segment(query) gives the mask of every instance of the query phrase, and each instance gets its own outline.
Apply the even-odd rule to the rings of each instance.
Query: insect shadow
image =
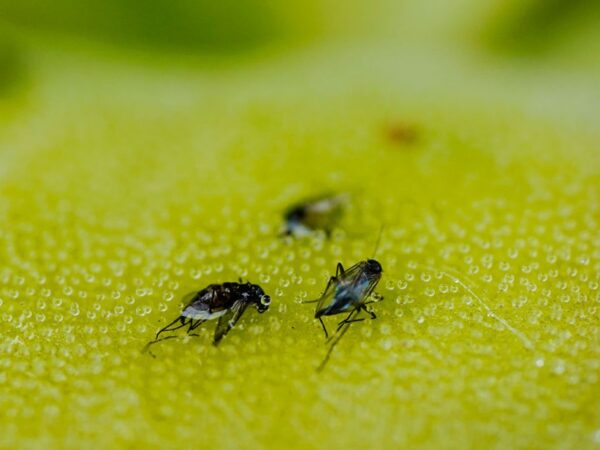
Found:
[[[327,363],[335,347],[352,323],[363,321],[365,317],[359,318],[358,315],[362,312],[369,314],[371,319],[376,319],[376,313],[367,306],[383,300],[383,296],[376,294],[374,290],[381,278],[383,271],[381,264],[376,260],[371,258],[360,262],[345,270],[342,264],[338,263],[335,276],[331,276],[322,295],[318,299],[304,302],[302,303],[317,303],[314,317],[319,320],[325,334],[329,347],[325,357],[317,369],[318,372],[322,371]],[[330,337],[322,317],[334,315],[348,313],[346,317],[338,323],[335,333]],[[382,228],[379,235],[374,254],[375,254],[381,237]]]
[[[188,294],[183,298],[187,303],[179,317],[157,332],[155,339],[147,344],[142,351],[148,351],[154,358],[155,356],[150,350],[151,346],[162,341],[179,337],[175,335],[160,337],[163,333],[172,332],[187,327],[186,334],[192,336],[199,336],[191,332],[207,321],[218,319],[213,340],[213,345],[217,345],[234,326],[241,317],[248,306],[254,305],[258,312],[262,313],[269,309],[271,299],[260,286],[249,282],[244,284],[240,278],[239,282],[226,282],[222,284],[212,284],[199,291]]]

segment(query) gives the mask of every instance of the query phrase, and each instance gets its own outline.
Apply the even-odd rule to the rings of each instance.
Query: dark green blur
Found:
[[[13,41],[0,33],[0,98],[14,91],[17,86],[25,79],[25,70],[22,52],[19,49]]]
[[[491,54],[523,55],[532,60],[552,53],[561,44],[578,35],[587,39],[587,30],[600,29],[600,0],[496,0],[485,7],[477,6],[478,13],[463,23],[459,15],[442,15],[433,0],[375,0],[368,4],[353,0],[341,3],[330,0],[289,0],[284,2],[273,0],[156,0],[143,2],[139,0],[0,0],[0,27],[8,25],[7,29],[17,29],[22,33],[34,32],[46,40],[58,35],[109,43],[116,47],[135,48],[158,52],[212,55],[230,57],[272,45],[285,49],[330,37],[342,42],[350,38],[360,42],[364,34],[382,37],[396,36],[397,42],[391,38],[390,44],[405,45],[402,26],[396,26],[394,20],[386,21],[381,19],[405,14],[412,9],[420,11],[420,24],[410,24],[419,29],[430,30],[446,21],[458,21],[464,29],[477,28],[466,44]],[[0,84],[7,86],[17,77],[19,60],[9,46],[4,46],[0,33]],[[600,33],[590,39],[593,45],[600,39]],[[385,30],[386,25],[395,30]]]
[[[489,27],[484,31],[493,50],[517,54],[542,55],[549,53],[564,40],[588,27],[600,27],[600,1],[596,0],[524,0],[517,3],[517,7],[492,19]]]
[[[0,16],[10,23],[47,31],[57,31],[115,43],[119,45],[130,45],[160,49],[179,49],[185,51],[222,52],[235,52],[253,48],[285,36],[286,30],[272,3],[262,0],[156,0],[145,2],[137,0],[105,0],[101,1],[61,0],[48,1],[44,0],[0,0]]]

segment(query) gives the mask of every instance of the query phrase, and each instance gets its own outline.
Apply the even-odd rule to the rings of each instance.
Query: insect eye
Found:
[[[263,295],[260,300],[261,304],[267,306],[265,305],[269,305],[271,301],[269,296],[267,295]]]

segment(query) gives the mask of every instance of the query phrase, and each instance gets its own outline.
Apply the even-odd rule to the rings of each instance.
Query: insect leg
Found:
[[[200,319],[195,322],[197,323],[192,324],[193,320],[191,323],[190,321],[190,326],[187,332],[188,332],[188,334],[192,331],[198,327],[203,323],[206,321]]]
[[[339,325],[347,322],[350,321],[352,316],[356,313],[357,309],[353,309],[346,318],[339,322]],[[353,321],[355,321],[354,319]]]
[[[332,284],[334,284],[338,283],[338,277],[336,276],[332,276],[329,280],[327,285],[324,291],[323,290],[323,295],[325,295],[330,288]]]
[[[322,317],[318,317],[318,319],[320,322],[322,326],[323,330],[325,334],[326,340],[329,336],[328,335],[328,332],[322,319],[320,318]]]
[[[336,277],[338,277],[344,274],[345,271],[343,266],[342,263],[338,262],[336,269]]]
[[[176,338],[179,336],[168,336],[161,338],[150,342],[146,345],[142,351],[142,352],[146,352],[146,351],[154,358],[156,358],[156,355],[150,351],[150,347],[155,344],[162,341],[170,339]]]
[[[359,308],[359,309],[364,311],[368,313],[371,317],[372,320],[376,318],[377,317],[374,311],[367,309],[366,306],[368,304],[379,302],[383,300],[384,298],[381,294],[375,293],[373,292],[375,288],[375,285],[373,285],[366,294],[364,298],[365,298],[365,300],[371,296],[374,300],[366,301],[361,304]]]
[[[366,320],[364,318],[360,318],[358,319],[351,319],[353,320],[345,319],[343,320],[339,323],[336,331],[339,331],[340,329],[343,325],[358,322]]]
[[[361,307],[361,309],[370,315],[372,320],[377,318],[377,317],[374,311],[370,310],[366,308],[365,304],[364,303]]]
[[[380,302],[384,300],[384,296],[380,294],[373,292],[375,286],[373,286],[366,294],[364,298],[366,299],[368,298],[372,298],[372,300],[367,300],[362,303],[361,309],[363,309],[362,306]],[[373,314],[365,308],[364,309],[364,310],[373,316],[374,312]]]
[[[336,332],[336,333],[346,324],[363,321],[364,319],[365,318],[355,319],[351,318],[358,312],[360,312],[360,308],[359,308],[352,310],[348,316],[340,322],[339,321],[338,326]]]
[[[159,335],[164,332],[170,331],[174,331],[185,326],[186,324],[185,320],[186,318],[182,316],[180,316],[172,322],[163,328],[156,334],[155,339],[158,339]],[[177,323],[177,322],[181,322],[181,325],[171,328],[173,325]]]
[[[362,304],[365,305],[369,305],[374,303],[378,303],[379,301],[383,301],[381,300],[368,300],[370,301],[366,301]]]
[[[378,293],[375,293],[374,290],[376,286],[376,283],[370,286],[368,291],[366,292],[364,296],[365,302],[363,302],[363,304],[367,304],[379,302],[384,300],[384,296]],[[371,298],[373,299],[371,300],[367,300],[366,299]]]
[[[148,343],[141,352],[149,351],[149,347],[154,344],[163,340],[173,338],[177,336],[172,336],[164,337],[159,339],[160,334],[164,332],[177,330],[187,325],[186,318],[182,316],[180,316],[172,322],[167,325],[158,332],[155,337],[155,340]],[[181,323],[176,326],[173,326],[179,322]],[[154,356],[150,351],[150,353],[154,358]]]
[[[384,296],[378,293],[374,292],[371,295],[371,296],[374,300],[371,302],[379,302],[384,300]]]

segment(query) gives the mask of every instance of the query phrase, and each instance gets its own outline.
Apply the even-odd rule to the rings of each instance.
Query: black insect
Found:
[[[333,349],[352,323],[364,320],[364,318],[356,318],[363,311],[368,313],[372,319],[376,319],[376,315],[367,305],[384,299],[373,291],[381,278],[383,270],[381,265],[375,258],[359,262],[345,271],[341,263],[337,265],[336,275],[331,277],[321,297],[305,303],[317,303],[315,318],[319,320],[323,328],[326,337],[331,344],[328,352],[318,370],[323,369]],[[339,323],[335,334],[330,338],[322,317],[336,314],[347,313],[349,314]]]
[[[271,301],[260,286],[248,282],[244,284],[240,278],[239,283],[233,282],[226,282],[222,284],[212,284],[197,292],[193,292],[187,295],[184,300],[189,299],[180,316],[157,333],[154,340],[147,344],[146,350],[152,345],[163,340],[174,338],[177,336],[168,336],[159,338],[162,333],[174,331],[187,326],[187,334],[192,336],[191,332],[208,320],[218,319],[213,341],[213,345],[218,345],[222,338],[232,329],[243,314],[247,307],[251,305],[255,306],[258,312],[262,313],[268,310]]]
[[[340,194],[338,195],[325,195],[311,199],[299,204],[293,206],[286,211],[285,216],[285,228],[282,235],[306,236],[317,230],[322,230],[329,235],[342,216],[343,211],[348,199],[348,194]]]

